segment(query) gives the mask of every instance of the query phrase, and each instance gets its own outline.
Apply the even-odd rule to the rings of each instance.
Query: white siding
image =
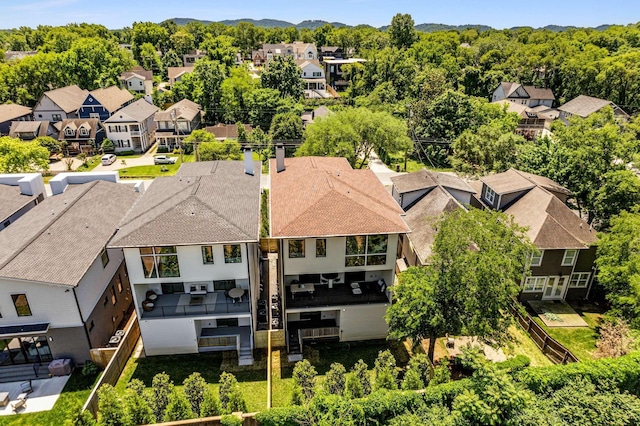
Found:
[[[458,190],[450,188],[445,187],[444,189],[448,192],[460,203],[464,206],[469,205],[471,201],[471,194],[468,192]]]
[[[103,269],[101,257],[99,255],[81,280],[76,289],[77,298],[81,309],[83,321],[86,321],[96,305],[100,300],[107,286],[118,269],[123,259],[123,253],[121,249],[108,249],[109,263]]]
[[[58,286],[6,279],[2,278],[0,282],[0,287],[3,291],[0,295],[0,312],[2,316],[0,320],[0,326],[40,323],[50,323],[50,328],[58,328],[82,326],[82,321],[76,303],[73,291],[70,287]],[[11,294],[25,294],[32,314],[31,316],[18,316],[12,300]]]
[[[33,113],[35,120],[42,121],[48,120],[49,121],[53,121],[52,114],[60,114],[63,120],[67,118],[77,118],[77,115],[74,113],[68,116],[65,112],[46,96],[44,94],[33,110]]]
[[[162,320],[140,320],[140,327],[146,356],[176,354],[197,353],[198,349],[196,329],[193,318],[166,318]]]
[[[420,190],[409,192],[402,194],[402,201],[401,206],[404,210],[407,206],[409,206],[421,197],[427,193],[427,189],[424,189]]]
[[[388,331],[388,327],[384,319],[387,307],[387,304],[375,304],[371,305],[354,305],[343,307],[340,317],[341,341],[349,341],[373,339],[383,339],[387,337]]]

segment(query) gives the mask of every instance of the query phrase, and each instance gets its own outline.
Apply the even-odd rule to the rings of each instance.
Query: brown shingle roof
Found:
[[[130,70],[122,73],[119,80],[127,80],[133,76],[137,76],[145,80],[153,80],[153,71],[149,70],[145,70],[143,67],[137,66]]]
[[[536,185],[513,169],[509,169],[508,171],[492,175],[482,177],[479,179],[483,182],[498,194],[504,194],[527,190],[532,188]]]
[[[167,70],[169,82],[172,84],[176,78],[177,78],[186,73],[188,73],[193,72],[194,68],[195,67],[168,67]]]
[[[196,117],[200,110],[201,106],[187,99],[183,99],[169,107],[164,111],[160,111],[155,114],[154,121],[157,122],[161,121],[182,120],[192,121]],[[175,117],[172,117],[171,111],[175,111]]]
[[[216,138],[223,139],[238,139],[238,129],[236,124],[225,124],[219,123],[214,126],[207,126],[206,131],[213,134]],[[252,125],[244,124],[245,131],[249,134],[253,131]]]
[[[434,187],[438,185],[432,176],[425,168],[418,171],[397,176],[390,178],[397,191],[401,194]]]
[[[126,89],[122,89],[116,86],[109,86],[111,87],[96,89],[89,94],[99,101],[102,106],[112,113],[119,109],[124,105],[133,100],[134,96]]]
[[[95,139],[100,125],[98,119],[66,119],[61,122],[56,123],[56,127],[59,131],[58,139],[67,141]],[[80,135],[79,129],[81,127],[89,128],[89,136]],[[64,130],[68,127],[76,131],[74,136],[67,136]]]
[[[139,247],[159,245],[187,245],[232,242],[245,242],[258,241],[260,224],[260,173],[250,176],[244,172],[244,163],[240,161],[214,161],[183,164],[177,176],[156,178],[140,199],[123,220],[120,228],[109,246],[116,247]],[[261,162],[254,162],[254,170],[261,170]]]
[[[30,115],[32,112],[31,108],[16,104],[0,104],[0,123],[8,122],[27,115]]]
[[[102,181],[70,186],[63,194],[47,198],[37,206],[27,212],[22,218],[0,233],[0,277],[72,286],[76,286],[108,242],[120,221],[132,205],[138,196],[130,186]]]
[[[561,201],[556,196],[541,188],[537,187],[532,189],[504,212],[513,216],[515,221],[520,225],[528,228],[527,234],[532,242],[540,249],[581,249],[595,243],[597,239],[595,231],[591,230],[588,224],[581,219]]]
[[[552,100],[556,100],[552,90],[548,88],[541,88],[533,86],[522,86],[528,94],[531,99]]]
[[[66,113],[76,112],[79,109],[89,93],[87,90],[81,89],[76,85],[72,85],[45,92],[42,96],[46,96]]]
[[[34,134],[36,137],[47,136],[49,128],[49,121],[12,121],[10,129],[9,136],[14,137],[19,137],[25,133]]]
[[[21,209],[37,197],[37,195],[31,196],[22,194],[19,186],[13,186],[2,184],[0,184],[0,222],[3,222],[12,215]]]
[[[409,230],[400,215],[404,213],[371,170],[353,170],[345,158],[326,157],[285,158],[286,170],[276,173],[276,160],[271,160],[270,167],[270,190],[271,236],[278,237],[334,236],[347,235],[404,233]]]
[[[579,96],[559,107],[558,110],[562,111],[585,118],[591,114],[598,111],[608,105],[614,105],[613,102],[606,100],[594,97],[583,95],[579,95]]]

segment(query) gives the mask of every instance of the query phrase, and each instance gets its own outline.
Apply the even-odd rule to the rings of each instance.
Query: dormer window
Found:
[[[485,187],[485,199],[489,204],[493,205],[495,201],[496,193],[490,187],[486,186]]]
[[[89,130],[87,128],[83,127],[82,126],[79,130],[81,136],[88,136],[89,134]]]
[[[75,136],[75,130],[72,128],[68,127],[66,128],[65,129],[65,135],[68,136]]]
[[[308,59],[313,59],[313,54],[312,52],[308,52]]]

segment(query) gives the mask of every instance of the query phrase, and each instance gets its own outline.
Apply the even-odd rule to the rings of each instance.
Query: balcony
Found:
[[[348,305],[373,304],[390,303],[386,292],[381,292],[377,282],[359,282],[360,294],[354,294],[353,290],[349,284],[333,284],[332,289],[325,285],[315,284],[313,293],[296,292],[294,297],[287,285],[286,289],[286,305],[287,309],[298,308],[309,308]]]
[[[216,291],[207,293],[202,295],[182,294],[159,294],[152,310],[148,310],[142,309],[142,319],[164,318],[169,317],[202,316],[215,316],[233,314],[248,314],[250,311],[250,305],[248,301],[238,301],[234,303],[233,299],[226,297],[223,291]],[[245,294],[244,299],[248,298]]]

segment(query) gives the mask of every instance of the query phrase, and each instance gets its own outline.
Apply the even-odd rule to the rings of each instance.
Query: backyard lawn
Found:
[[[77,414],[86,401],[91,391],[92,386],[96,381],[98,377],[86,377],[82,375],[80,369],[76,369],[73,373],[51,411],[5,416],[0,416],[0,425],[23,425],[27,426],[36,425],[42,426],[49,425],[53,426],[64,425],[66,420]]]
[[[168,155],[177,159],[175,164],[159,165],[152,165],[136,166],[119,169],[120,178],[153,178],[163,176],[172,176],[176,174],[181,164],[180,157],[179,155]],[[183,155],[184,162],[194,162],[194,155]],[[126,161],[127,157],[123,157],[121,161]]]
[[[546,357],[524,330],[517,325],[513,324],[509,329],[510,341],[503,346],[502,348],[505,354],[509,357],[520,355],[527,356],[531,361],[531,366],[549,366],[554,364],[547,356]]]
[[[428,161],[424,163],[418,161],[412,158],[408,158],[406,164],[406,171],[405,167],[404,153],[397,153],[395,154],[390,154],[387,162],[386,163],[389,168],[394,171],[396,170],[396,163],[399,167],[401,172],[415,172],[425,168],[429,170],[444,172],[448,172],[454,170],[449,167],[445,168],[432,166]]]

